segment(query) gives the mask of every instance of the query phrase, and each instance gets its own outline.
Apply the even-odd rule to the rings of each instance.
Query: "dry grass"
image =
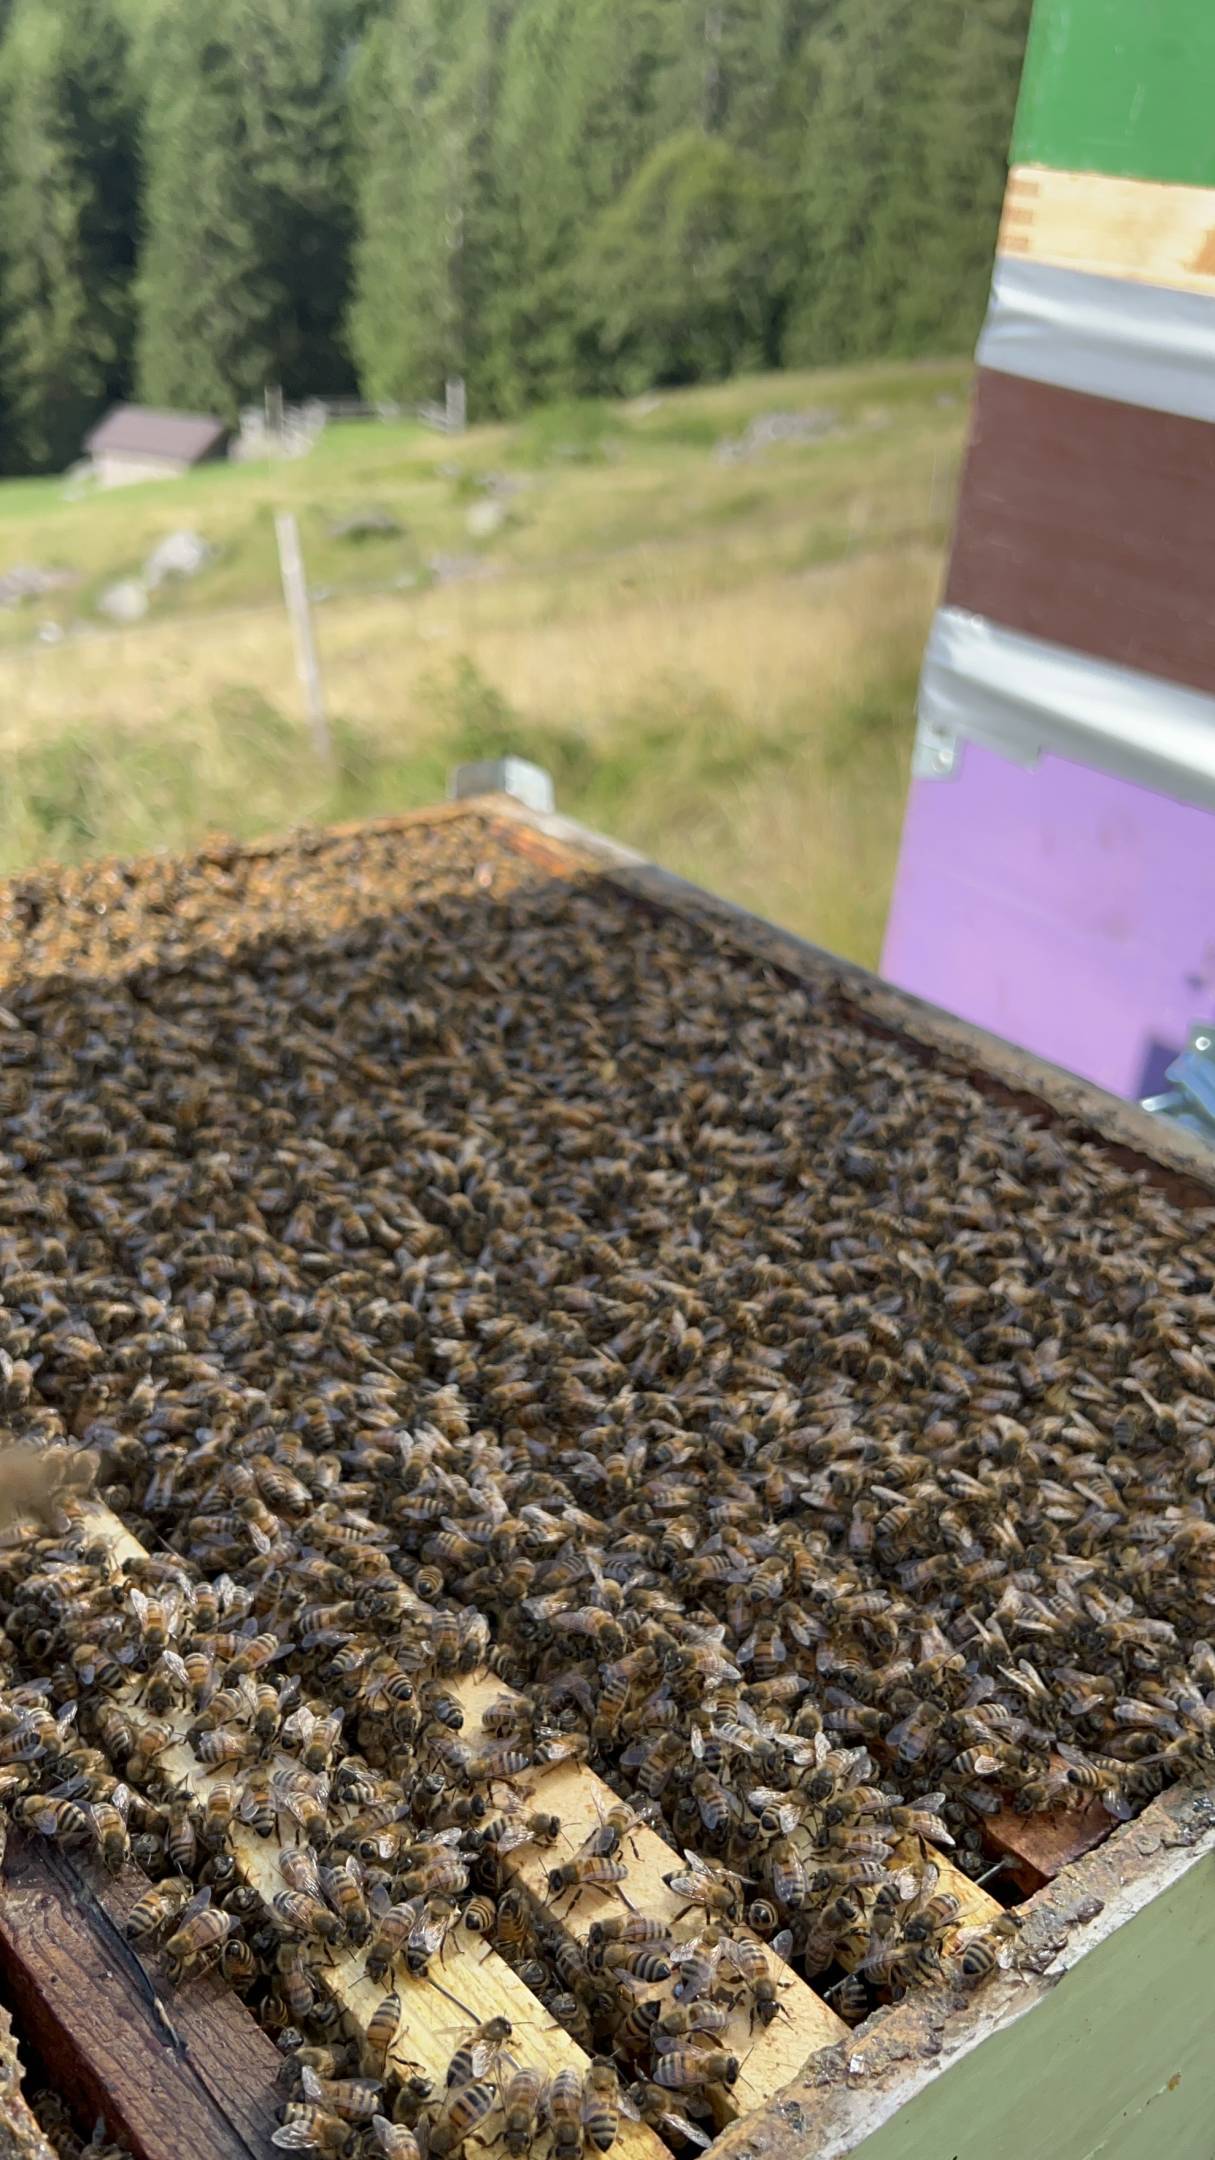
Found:
[[[191,522],[224,548],[218,565],[128,633],[76,627],[58,647],[30,644],[31,620],[9,615],[0,664],[0,868],[14,870],[34,857],[191,844],[206,829],[248,831],[433,801],[460,759],[515,749],[553,770],[562,807],[830,946],[871,963],[877,956],[901,818],[915,674],[936,590],[963,418],[961,370],[887,369],[798,385],[780,377],[666,400],[656,414],[584,407],[468,439],[450,465],[433,439],[395,428],[335,434],[289,475],[227,470],[169,488],[66,506],[23,486],[19,505],[0,498],[0,561],[69,560],[93,583],[140,558],[152,533]],[[337,771],[319,769],[306,751],[288,634],[263,548],[271,493],[290,484],[318,529],[354,498],[390,501],[406,528],[398,549],[444,544],[464,551],[471,474],[517,467],[525,481],[478,577],[390,593],[335,589],[318,614],[318,637],[341,752]],[[756,412],[825,401],[847,410],[838,435],[735,467],[713,459],[710,445]],[[358,550],[356,571],[391,573]],[[87,582],[65,604],[81,608]]]

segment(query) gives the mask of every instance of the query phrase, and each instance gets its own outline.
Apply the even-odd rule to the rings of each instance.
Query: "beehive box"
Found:
[[[923,1400],[930,1452],[991,1421],[993,1474],[1020,1459],[1018,1406],[1048,1434],[1086,1418],[1095,1438],[1083,1495],[1048,1494],[1061,1545],[1084,1563],[1118,1514],[1118,1486],[1101,1468],[1108,1385],[1080,1356],[1085,1309],[1125,1275],[1142,1328],[1091,1341],[1134,1400],[1113,1456],[1154,1444],[1143,1374],[1165,1389],[1190,1485],[1148,1495],[1187,1616],[1205,1601],[1211,1286],[1195,1256],[1212,1236],[1210,1163],[1183,1137],[551,817],[493,799],[420,818],[197,858],[19,880],[0,902],[5,1189],[0,1195],[0,1295],[7,1317],[6,1412],[17,1434],[99,1452],[101,1499],[67,1502],[68,1530],[10,1529],[0,1560],[18,1687],[55,1659],[30,1626],[30,1570],[91,1569],[100,1581],[154,1583],[157,1563],[271,1575],[283,1526],[237,1467],[226,1472],[231,1514],[178,1504],[209,1465],[258,1460],[259,1431],[341,1463],[364,1410],[462,1439],[473,1412],[581,1497],[584,1539],[597,1481],[622,1486],[642,1408],[657,1454],[632,1501],[637,1538],[650,1515],[677,1533],[689,1435],[729,1473],[769,1450],[773,1520],[826,1523],[823,1552],[871,1553],[911,1597],[933,1588],[928,1520],[889,1527],[907,1402]],[[985,1808],[930,1867],[951,1906],[925,1981],[896,2002],[870,1954],[872,2015],[852,2031],[840,2020],[846,1956],[795,1981],[765,1952],[780,1997],[770,2023],[740,2005],[725,2032],[738,2069],[706,2094],[669,2087],[671,2120],[620,2124],[618,2150],[658,2160],[689,2108],[729,2155],[1001,2156],[1207,2152],[1215,2073],[1205,2029],[1215,1823],[1197,1708],[1109,1769],[1082,1810],[1044,1700],[999,1777],[1024,1790],[1034,1756],[1051,1786],[1027,1816]],[[36,1798],[10,1851],[0,1914],[0,1964],[26,2028],[80,2105],[101,2106],[137,2154],[271,2150],[274,2050],[216,1981],[174,1989],[156,1953],[124,1973],[117,1943],[140,1888],[129,1867],[112,1881],[81,1847],[41,1854]],[[506,2017],[528,2062],[581,2077],[600,2035],[564,2031],[499,1947],[484,1960],[461,1929],[458,1948],[405,1991],[399,2057],[441,2082],[464,2017]],[[1012,1280],[1028,1330],[980,1300],[973,1371],[938,1363],[898,1322],[900,1270],[916,1307],[935,1221],[964,1242],[941,1278],[965,1311],[992,1252],[1013,1278],[1023,1249],[1059,1304],[1057,1340]],[[482,1711],[532,1679],[504,1541],[482,1596],[501,1631],[451,1683],[474,1749]],[[594,1925],[620,1913],[615,1885],[553,1899],[552,1854],[525,1843],[503,1860],[503,1883],[576,1959]],[[223,1775],[181,1704],[167,1705],[155,1741],[124,1755],[129,1782],[204,1807]],[[874,1744],[884,1781],[914,1781],[912,1743],[864,1680],[818,1663],[831,1741]],[[530,1767],[537,1801],[563,1823],[557,1864],[595,1833],[615,1794],[553,1740]],[[406,1482],[393,1517],[402,1581],[433,1596],[477,1573],[460,1526],[435,1513],[414,1536]],[[621,1893],[679,1940],[681,1859],[643,1824],[625,1839]],[[581,1336],[587,1264],[600,1281],[648,1242],[664,1259],[641,1325],[622,1305],[591,1350]],[[273,1909],[294,1835],[282,1812],[270,1829],[239,1812],[224,1835],[235,1874]],[[579,1649],[625,1601],[558,1605],[575,1653],[565,1729],[586,1732],[621,1785],[596,1688],[579,1697]],[[347,1944],[310,1970],[312,1995],[365,2031],[385,1987]],[[782,1352],[751,1313],[791,1256],[815,1290]],[[719,1237],[738,1246],[738,1332],[716,1325],[709,1279]],[[149,1730],[143,1649],[130,1682],[116,1668],[111,1706]],[[712,1611],[714,1540],[702,1530],[681,1578]],[[808,1659],[770,1642],[737,1649],[753,1680]],[[1184,1280],[1194,1328],[1183,1340],[1148,1291]],[[88,2020],[54,1960],[72,1927],[71,1970],[96,1974]],[[1152,1660],[1145,1651],[1127,1731],[1151,1735]],[[974,1583],[974,1612],[999,1610],[1008,1558]],[[394,1268],[417,1286],[408,1341],[386,1285]],[[784,1437],[793,1430],[820,1476],[790,1489]],[[957,1640],[973,1648],[968,1601],[945,1563]],[[1151,1544],[1125,1509],[1126,1581]],[[861,1327],[867,1267],[890,1296]],[[1050,1632],[1050,1615],[1030,1612],[1017,1649]],[[281,1734],[261,1766],[295,1777]],[[997,1879],[970,1882],[981,1834]],[[90,1734],[100,1722],[90,1674],[79,1682]],[[828,1489],[850,1457],[848,1515]],[[595,1440],[608,1413],[617,1417],[619,1452]],[[503,1334],[520,1347],[517,1370],[494,1356]],[[844,1406],[827,1436],[810,1426],[827,1405]],[[968,1505],[959,1482],[929,1512]],[[270,1587],[254,1610],[282,1627]],[[707,1821],[679,1843],[713,1849]],[[481,2127],[502,2147],[496,2101]]]

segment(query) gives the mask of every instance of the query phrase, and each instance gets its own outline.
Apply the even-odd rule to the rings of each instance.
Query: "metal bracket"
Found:
[[[450,776],[449,797],[455,800],[496,793],[509,795],[533,812],[552,813],[555,807],[554,782],[547,770],[528,760],[509,755],[500,759],[474,762],[457,766]]]
[[[918,721],[911,768],[913,779],[942,780],[956,777],[959,759],[960,741],[958,735],[940,722],[927,719],[921,711]]]

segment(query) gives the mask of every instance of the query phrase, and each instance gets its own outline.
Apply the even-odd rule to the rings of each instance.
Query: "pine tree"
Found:
[[[339,341],[347,278],[350,211],[341,117],[339,59],[326,0],[210,0],[203,10],[191,0],[177,0],[162,25],[162,57],[150,95],[147,128],[146,240],[141,265],[140,384],[149,400],[234,418],[240,406],[276,383],[292,394],[336,388],[345,372]]]
[[[662,137],[656,101],[664,51],[664,0],[521,0],[506,50],[494,164],[495,192],[506,236],[490,331],[492,357],[505,406],[540,397],[566,396],[600,386],[595,348],[584,336],[579,265],[594,219],[619,198]]]
[[[742,367],[758,365],[765,353],[774,225],[772,191],[758,162],[719,138],[694,128],[663,143],[596,227],[584,261],[588,311],[615,390],[636,391],[651,384],[680,383],[724,376]]]
[[[372,397],[411,400],[440,396],[448,378],[464,377],[473,409],[485,410],[488,396],[484,361],[487,316],[495,268],[498,213],[493,200],[490,155],[504,32],[510,10],[503,0],[400,0],[370,35],[362,57],[355,94],[360,226],[349,334],[363,386]]]
[[[982,13],[963,5],[940,74],[932,142],[925,159],[925,202],[914,236],[915,273],[905,281],[895,309],[894,336],[898,349],[915,352],[970,348],[976,338],[985,310],[1005,184],[1005,156],[1010,137],[1032,0],[987,0]]]
[[[354,231],[353,194],[347,160],[344,71],[357,22],[337,0],[258,0],[245,10],[242,62],[249,158],[255,186],[269,278],[280,297],[274,331],[276,380],[289,396],[338,393],[354,385],[353,371],[344,343],[344,319],[348,299]]]
[[[107,0],[24,0],[14,15],[4,42],[0,102],[3,106],[3,217],[0,223],[0,288],[4,318],[0,344],[0,388],[5,414],[4,463],[12,470],[60,469],[76,456],[90,421],[129,386],[132,325],[130,299],[135,223],[135,152],[124,33]]]

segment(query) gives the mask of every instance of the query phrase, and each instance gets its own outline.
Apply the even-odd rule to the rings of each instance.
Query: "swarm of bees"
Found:
[[[1215,1767],[1215,1291],[1208,1216],[1188,1215],[1082,1135],[1044,1126],[861,1026],[840,996],[740,958],[721,930],[646,911],[599,881],[547,878],[473,822],[26,877],[1,893],[0,1417],[22,1456],[0,1549],[0,1795],[18,1824],[150,1877],[131,1932],[182,1983],[216,1966],[286,2045],[296,2081],[280,2141],[307,2150],[454,2155],[491,2125],[511,2153],[600,2151],[619,2098],[676,2144],[700,2143],[755,2031],[779,2017],[783,1959],[856,2020],[912,1986],[976,1985],[1009,1951],[1003,1934],[966,1936],[939,1865],[983,1873],[987,1816],[1098,1801],[1115,1824],[1171,1782]],[[470,2074],[437,2094],[402,2072],[403,1989],[482,1939],[505,1955],[597,2065],[567,2085],[476,2038]],[[621,1814],[579,1849],[544,1805],[547,1768],[586,1760],[621,1794]],[[337,1950],[356,1950],[385,2007],[354,2062],[333,2030],[323,1971]],[[629,1906],[627,1827],[642,1813],[672,1846],[673,1930]],[[232,1828],[292,1842],[271,1904],[252,1898],[232,1863]],[[488,1667],[507,1691],[478,1742],[466,1733],[453,1682]],[[91,1478],[146,1550],[125,1560],[88,1531]],[[179,1788],[160,1761],[182,1730],[209,1774],[206,1798]],[[511,1889],[509,1855],[528,1844],[546,1853],[547,1906]],[[580,1949],[561,1922],[592,1892],[619,1900]]]

